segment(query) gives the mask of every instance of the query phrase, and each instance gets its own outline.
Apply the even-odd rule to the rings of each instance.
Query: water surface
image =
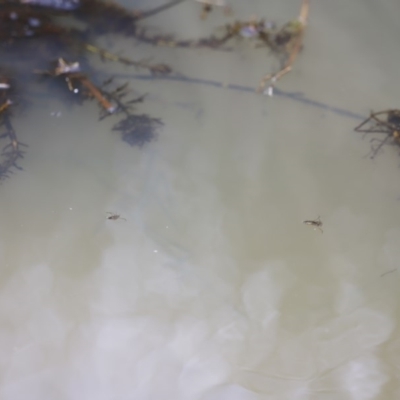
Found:
[[[312,1],[304,48],[292,72],[281,81],[273,98],[253,93],[261,76],[278,63],[263,49],[252,49],[243,41],[233,53],[137,46],[132,40],[109,37],[102,40],[132,57],[150,56],[173,67],[179,79],[149,79],[136,71],[109,64],[98,64],[103,71],[129,81],[136,94],[149,93],[140,110],[165,121],[157,140],[141,149],[129,147],[110,129],[114,121],[97,122],[97,109],[94,102],[71,110],[54,101],[40,100],[16,126],[29,149],[21,171],[1,185],[0,210],[0,399],[13,399],[266,400],[344,400],[393,399],[399,397],[400,344],[398,323],[400,214],[399,159],[397,149],[388,147],[372,161],[368,157],[370,143],[352,130],[369,111],[398,107],[398,5],[396,1],[326,1]],[[226,21],[217,11],[205,22],[200,21],[198,5],[189,1],[145,22],[184,38],[202,36]],[[231,1],[238,19],[261,14],[282,24],[297,15],[300,1]],[[323,235],[301,222],[321,216]],[[125,220],[107,221],[107,212],[119,213]],[[58,119],[50,114],[60,110]]]

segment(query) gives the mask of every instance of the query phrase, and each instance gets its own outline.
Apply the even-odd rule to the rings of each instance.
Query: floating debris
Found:
[[[96,45],[96,40],[103,34],[117,34],[133,38],[137,41],[157,46],[189,48],[206,48],[229,51],[240,40],[248,40],[257,47],[269,48],[281,58],[282,67],[278,72],[263,76],[258,90],[272,95],[275,83],[290,71],[301,48],[309,11],[309,0],[303,0],[299,17],[280,28],[262,18],[255,18],[245,21],[237,21],[227,24],[209,37],[187,40],[176,40],[173,35],[157,33],[140,23],[145,19],[181,4],[185,0],[171,0],[150,10],[129,10],[116,3],[102,0],[9,0],[0,2],[0,70],[13,71],[12,78],[24,92],[18,93],[18,102],[10,77],[6,74],[0,81],[0,125],[5,129],[1,134],[0,139],[6,141],[0,163],[0,178],[6,177],[15,168],[20,168],[18,164],[24,153],[21,149],[24,145],[19,141],[11,123],[16,111],[30,94],[31,87],[40,85],[46,96],[62,95],[62,99],[69,104],[80,105],[93,98],[100,106],[100,120],[110,116],[117,119],[111,130],[120,133],[122,140],[131,146],[141,147],[156,138],[163,124],[160,119],[152,116],[145,110],[138,112],[138,104],[143,102],[144,96],[128,99],[129,90],[127,83],[114,89],[108,84],[102,84],[95,67],[91,65],[89,55],[97,55],[103,62],[114,62],[145,71],[152,76],[167,75],[173,72],[171,66],[159,62],[154,63],[147,59],[134,59],[113,53]],[[224,0],[197,0],[203,7],[203,19],[216,7],[222,8],[228,14],[229,7]]]
[[[303,40],[309,12],[309,0],[303,0],[300,12],[297,19],[289,22],[277,31],[273,32],[268,35],[268,42],[271,48],[284,55],[281,67],[278,72],[266,74],[262,79],[257,91],[266,93],[271,97],[273,94],[273,89],[277,81],[292,70],[293,65],[303,45]]]
[[[145,42],[160,46],[191,48],[200,48],[204,47],[213,49],[228,50],[232,50],[232,47],[226,47],[230,41],[241,39],[248,39],[253,41],[255,47],[265,46],[272,50],[280,58],[281,66],[277,72],[266,74],[262,79],[256,91],[264,93],[273,96],[273,89],[277,81],[291,71],[299,53],[303,46],[303,40],[309,13],[309,0],[302,0],[301,8],[297,19],[290,21],[278,29],[275,23],[267,21],[263,18],[255,18],[245,21],[237,21],[225,25],[217,30],[221,33],[211,35],[211,36],[194,40],[178,40],[171,36],[155,35],[153,36],[145,30],[138,30],[136,37]],[[197,0],[204,4],[203,12],[202,16],[205,18],[216,3],[211,0]]]
[[[371,112],[370,116],[355,128],[355,131],[364,133],[364,135],[377,133],[382,134],[383,138],[373,138],[370,140],[371,146],[370,158],[372,159],[375,157],[385,144],[400,146],[400,109],[392,109],[376,112]]]
[[[44,76],[61,77],[61,82],[64,82],[69,91],[75,94],[80,94],[84,97],[82,99],[91,97],[95,98],[106,112],[112,114],[116,110],[116,106],[112,104],[104,97],[99,89],[89,80],[85,74],[81,73],[79,62],[73,62],[69,63],[60,57],[54,69],[50,71],[36,71],[36,73],[46,75]]]
[[[120,55],[116,55],[91,43],[104,33],[113,33],[136,37],[140,42],[142,29],[138,27],[138,21],[149,16],[155,15],[182,2],[182,0],[175,0],[146,11],[130,11],[115,3],[101,0],[11,0],[0,2],[0,69],[12,71],[12,80],[8,74],[0,73],[0,128],[0,139],[4,144],[0,162],[0,179],[8,177],[13,170],[20,167],[18,163],[24,154],[22,147],[27,146],[18,140],[12,121],[24,101],[24,97],[29,95],[32,85],[36,90],[38,83],[47,96],[55,96],[57,91],[62,94],[62,99],[72,104],[79,105],[90,99],[95,99],[100,107],[100,120],[109,115],[117,115],[120,120],[114,124],[113,130],[121,132],[121,138],[130,145],[142,146],[156,137],[156,129],[162,125],[160,119],[152,117],[146,113],[137,113],[132,106],[139,101],[133,100],[124,101],[129,90],[107,91],[98,80],[96,70],[90,65],[88,54],[95,54],[104,61],[114,62],[140,69],[145,69],[152,75],[163,75],[171,73],[172,69],[167,64],[150,62],[149,60],[134,60]],[[18,96],[11,81],[15,81],[20,89]],[[77,29],[77,22],[85,24],[83,29]],[[60,116],[62,113],[54,112],[52,116]]]

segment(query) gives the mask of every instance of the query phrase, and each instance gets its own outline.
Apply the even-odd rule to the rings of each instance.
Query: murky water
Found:
[[[40,100],[16,126],[23,141],[30,146],[21,171],[1,186],[0,229],[0,399],[157,400],[166,399],[197,400],[342,400],[394,399],[400,396],[398,380],[400,371],[399,304],[400,213],[399,158],[395,148],[387,148],[372,161],[367,156],[370,143],[352,130],[371,109],[398,108],[398,69],[399,5],[396,0],[366,1],[311,1],[310,18],[304,48],[292,72],[282,80],[274,97],[259,96],[250,90],[275,62],[262,49],[254,50],[243,44],[234,53],[141,47],[123,39],[115,46],[133,57],[149,56],[166,63],[193,81],[166,79],[147,80],[135,71],[108,64],[100,67],[130,81],[137,94],[150,93],[140,109],[164,120],[158,140],[141,149],[128,148],[110,129],[113,120],[96,123],[97,111],[95,103],[68,111],[62,104]],[[162,30],[185,36],[201,36],[226,20],[215,13],[204,23],[198,19],[198,8],[189,2],[145,22]],[[258,13],[282,23],[297,15],[300,1],[272,1],[267,4],[261,1],[231,2],[239,19]],[[301,223],[321,216],[324,234]],[[116,212],[127,220],[107,221],[106,212]],[[62,111],[59,118],[49,116],[53,111]]]

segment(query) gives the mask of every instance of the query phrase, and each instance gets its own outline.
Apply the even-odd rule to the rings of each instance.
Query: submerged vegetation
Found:
[[[129,10],[111,1],[103,0],[0,0],[0,143],[2,150],[0,157],[0,180],[10,176],[16,169],[22,169],[21,161],[28,146],[20,141],[18,133],[14,128],[16,118],[21,115],[22,108],[32,103],[38,88],[47,96],[59,98],[70,104],[81,105],[89,100],[94,100],[99,106],[99,120],[112,116],[115,120],[110,130],[118,133],[123,141],[131,146],[142,147],[156,138],[164,122],[149,112],[144,95],[133,97],[128,83],[117,82],[116,77],[104,81],[90,60],[95,56],[105,62],[113,62],[139,70],[147,71],[149,77],[159,77],[190,82],[188,78],[180,74],[176,74],[170,66],[162,62],[154,62],[148,59],[134,59],[113,53],[97,45],[96,41],[103,35],[112,34],[128,37],[136,42],[155,47],[185,48],[189,51],[204,48],[214,51],[233,51],[238,43],[246,40],[253,48],[268,50],[278,58],[280,64],[276,71],[266,73],[254,87],[256,91],[272,96],[277,82],[290,72],[302,49],[309,12],[309,0],[301,0],[299,14],[296,18],[280,26],[259,16],[245,20],[235,19],[234,12],[226,0],[190,0],[198,9],[198,18],[203,21],[218,8],[218,13],[230,18],[230,22],[214,30],[211,34],[195,39],[178,38],[169,33],[162,33],[145,25],[146,20],[189,0],[166,0],[164,4],[148,10]],[[365,134],[376,134],[371,140],[371,159],[386,145],[400,146],[400,110],[392,109],[373,113],[354,129]],[[287,97],[358,119],[355,114],[295,95]],[[237,85],[225,85],[224,87],[244,88]]]
[[[206,48],[217,50],[232,50],[238,39],[248,39],[258,47],[266,47],[278,55],[282,66],[277,72],[264,75],[257,89],[272,95],[275,83],[290,71],[301,48],[308,16],[309,0],[303,0],[299,17],[279,28],[273,23],[261,18],[255,18],[245,21],[236,20],[223,26],[216,33],[200,39],[178,39],[169,34],[162,34],[143,25],[142,21],[180,4],[186,0],[171,0],[160,6],[147,10],[129,10],[111,1],[99,0],[0,0],[0,118],[2,150],[0,161],[0,179],[7,177],[17,168],[21,169],[21,161],[27,146],[19,141],[17,132],[13,129],[13,119],[17,117],[23,104],[28,104],[34,100],[32,93],[38,87],[49,96],[61,95],[62,100],[79,106],[88,100],[96,100],[100,109],[100,120],[113,115],[117,120],[111,130],[119,133],[123,141],[132,146],[142,146],[155,138],[163,123],[159,118],[138,110],[143,107],[144,95],[132,99],[128,84],[114,84],[113,78],[103,83],[91,63],[89,55],[97,55],[102,61],[115,62],[148,72],[150,76],[168,75],[173,72],[171,67],[162,63],[154,63],[147,60],[136,60],[115,54],[94,44],[99,37],[106,34],[115,34],[131,38],[140,43],[156,46],[178,47],[191,49]],[[197,0],[192,2],[200,7],[200,18],[204,19],[216,8],[221,8],[225,16],[233,16],[232,9],[222,0]]]
[[[162,124],[161,120],[135,110],[135,106],[144,98],[131,99],[127,83],[116,87],[111,80],[104,82],[99,81],[97,71],[90,65],[88,54],[95,54],[103,60],[116,62],[139,69],[147,70],[151,74],[168,74],[172,71],[168,65],[153,63],[146,60],[134,60],[113,54],[93,44],[100,35],[111,33],[134,37],[139,40],[148,42],[152,41],[137,24],[139,20],[149,17],[182,2],[176,0],[145,12],[127,10],[115,3],[98,0],[0,0],[0,118],[2,149],[0,161],[0,180],[8,177],[16,168],[21,169],[19,162],[23,156],[26,145],[20,142],[11,122],[17,116],[22,104],[32,102],[31,89],[35,90],[38,86],[50,96],[62,94],[61,98],[70,103],[81,104],[93,98],[100,106],[100,120],[114,114],[118,119],[112,130],[120,133],[123,140],[131,146],[140,146],[156,137],[157,130]],[[84,28],[75,28],[79,22]]]
[[[14,127],[14,119],[20,115],[22,107],[35,101],[33,93],[38,87],[49,96],[57,96],[66,102],[79,105],[89,100],[95,100],[100,108],[99,120],[112,116],[116,120],[111,130],[118,133],[123,141],[131,146],[141,147],[155,139],[164,122],[151,114],[145,104],[145,96],[132,97],[128,83],[115,82],[112,78],[104,82],[90,61],[92,56],[96,56],[105,62],[112,62],[145,71],[152,77],[175,74],[172,78],[180,79],[170,66],[161,62],[153,62],[148,59],[134,59],[113,53],[96,45],[97,39],[106,34],[114,34],[131,38],[136,42],[156,47],[185,48],[191,51],[201,48],[224,51],[233,51],[238,42],[248,41],[254,48],[270,50],[280,60],[279,68],[273,72],[266,72],[257,85],[256,91],[272,96],[277,82],[290,72],[302,48],[309,12],[309,0],[302,0],[298,17],[280,26],[259,16],[244,20],[235,19],[232,9],[226,0],[190,0],[199,10],[199,19],[204,20],[217,9],[232,20],[206,36],[194,39],[185,39],[147,27],[144,22],[149,18],[189,0],[172,0],[149,10],[129,10],[111,1],[103,0],[0,0],[0,143],[2,150],[0,157],[0,180],[4,179],[17,169],[22,169],[21,161],[28,146],[21,142]],[[376,134],[371,140],[371,159],[386,145],[400,145],[400,110],[393,109],[373,113],[354,129],[365,134]],[[307,101],[312,105],[330,108],[322,103]]]
[[[127,84],[114,85],[112,77],[105,82],[99,81],[97,72],[90,64],[88,56],[95,54],[104,61],[110,61],[143,70],[154,76],[167,75],[173,72],[171,67],[162,63],[153,63],[146,60],[136,60],[114,54],[95,45],[96,39],[102,35],[111,33],[121,35],[149,45],[188,48],[208,48],[216,50],[232,50],[229,44],[241,39],[251,40],[258,47],[268,47],[281,58],[281,68],[278,72],[264,76],[259,85],[259,92],[267,88],[268,94],[272,95],[272,89],[275,83],[290,70],[301,48],[308,14],[308,0],[303,0],[299,18],[279,28],[261,18],[244,21],[237,20],[222,27],[218,32],[207,37],[193,40],[176,39],[171,34],[162,34],[144,26],[142,21],[184,2],[186,0],[172,0],[150,10],[128,10],[111,1],[95,0],[0,0],[0,116],[2,151],[0,162],[0,179],[7,177],[17,168],[21,169],[20,163],[27,146],[19,140],[12,123],[22,105],[33,102],[32,89],[39,87],[48,94],[59,93],[65,101],[79,105],[92,98],[98,103],[100,110],[100,120],[112,115],[118,120],[111,129],[120,134],[123,141],[132,146],[142,146],[156,137],[159,129],[163,124],[159,118],[137,111],[145,97],[132,98]],[[232,16],[232,9],[222,0],[198,0],[192,1],[201,7],[200,19],[204,19],[216,8],[221,8],[226,16]]]

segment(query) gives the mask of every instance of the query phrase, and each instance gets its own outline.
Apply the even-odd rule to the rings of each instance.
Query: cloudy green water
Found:
[[[262,49],[251,49],[244,41],[235,53],[153,48],[112,37],[103,39],[131,57],[152,56],[157,61],[169,63],[179,73],[202,81],[144,80],[130,69],[101,64],[101,68],[129,80],[137,94],[150,93],[139,109],[165,121],[158,140],[141,149],[128,148],[110,129],[113,121],[96,122],[97,110],[93,103],[70,111],[57,102],[40,101],[15,126],[30,149],[22,163],[25,169],[0,186],[0,399],[121,400],[362,400],[399,398],[400,344],[399,332],[400,184],[399,156],[395,148],[386,148],[375,160],[368,159],[369,142],[352,130],[369,111],[398,107],[399,82],[398,69],[399,5],[397,1],[310,1],[310,20],[303,50],[292,72],[277,87],[284,92],[271,98],[237,88],[255,88],[260,77],[276,64]],[[183,37],[204,35],[225,21],[216,11],[205,23],[198,20],[198,6],[189,1],[145,23]],[[238,19],[260,14],[283,23],[297,14],[300,1],[260,1],[231,1]],[[321,216],[324,234],[301,223]],[[118,213],[127,220],[107,221],[106,212]],[[49,115],[61,110],[59,119]]]

